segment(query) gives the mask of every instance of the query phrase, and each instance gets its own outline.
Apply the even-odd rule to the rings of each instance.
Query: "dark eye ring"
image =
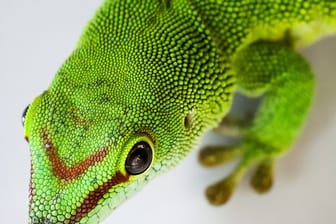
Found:
[[[21,120],[23,127],[25,123],[25,121],[26,115],[30,105],[26,106],[26,107],[23,112],[22,115]]]
[[[144,141],[140,141],[133,146],[126,159],[125,163],[125,167],[127,172],[132,175],[137,175],[142,173],[146,171],[150,166],[152,162],[153,158],[153,151],[149,143],[148,143]]]

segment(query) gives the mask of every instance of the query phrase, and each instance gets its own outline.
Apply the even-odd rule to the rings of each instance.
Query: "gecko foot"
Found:
[[[207,188],[206,193],[207,198],[212,205],[222,205],[229,201],[234,192],[236,187],[239,183],[246,172],[254,166],[257,165],[256,171],[252,177],[250,182],[255,191],[259,193],[266,193],[271,189],[273,182],[274,158],[277,157],[273,153],[269,154],[269,148],[257,141],[254,141],[250,139],[234,146],[209,146],[202,149],[199,158],[201,164],[205,166],[216,166],[230,161],[235,158],[239,157],[240,160],[238,164],[228,176]]]

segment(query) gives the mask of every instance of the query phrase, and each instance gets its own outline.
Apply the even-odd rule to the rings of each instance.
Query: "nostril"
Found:
[[[23,112],[22,115],[21,120],[23,127],[25,123],[25,121],[26,115],[30,105],[26,106],[26,107]]]

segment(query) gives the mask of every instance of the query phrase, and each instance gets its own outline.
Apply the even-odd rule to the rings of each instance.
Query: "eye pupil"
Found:
[[[153,152],[152,151],[151,147],[147,142],[143,141],[141,141],[134,145],[128,155],[125,163],[125,167],[128,173],[132,175],[137,175],[142,173],[148,169],[152,161]]]
[[[24,110],[22,114],[21,120],[22,124],[23,125],[24,125],[26,116],[28,110],[30,105],[28,105]]]

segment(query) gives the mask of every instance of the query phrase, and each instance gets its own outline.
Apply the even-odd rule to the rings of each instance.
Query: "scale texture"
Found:
[[[252,187],[259,193],[267,192],[273,184],[273,165],[277,158],[287,151],[298,135],[308,114],[314,91],[314,75],[304,58],[296,53],[296,49],[310,44],[322,37],[336,31],[336,0],[186,0],[106,0],[84,30],[73,52],[60,68],[48,89],[33,100],[28,109],[24,119],[25,136],[31,148],[31,170],[29,224],[51,223],[99,223],[130,195],[138,190],[151,179],[173,167],[190,152],[204,132],[218,126],[223,119],[225,134],[234,132],[241,141],[236,145],[208,147],[201,151],[200,160],[203,165],[210,166],[221,164],[237,157],[242,158],[231,174],[208,188],[206,194],[210,203],[218,205],[228,201],[245,172],[252,166],[257,165],[257,170],[251,180]],[[232,104],[233,96],[237,91],[251,97],[262,97],[262,102],[253,118],[240,119],[228,114]]]

